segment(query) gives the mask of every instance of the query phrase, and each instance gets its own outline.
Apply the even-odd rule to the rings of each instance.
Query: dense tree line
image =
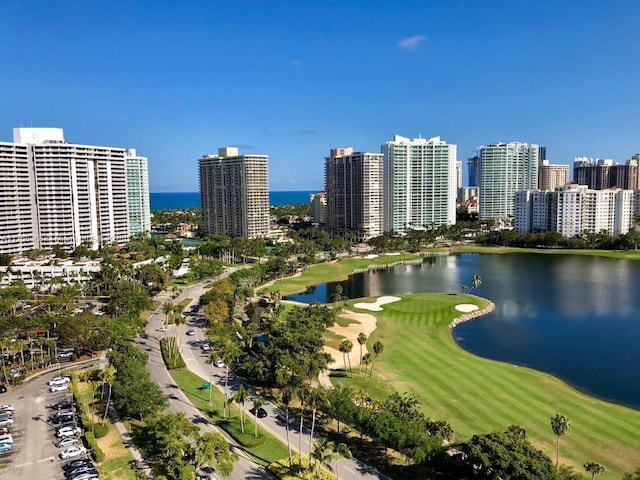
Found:
[[[611,235],[606,232],[593,233],[588,232],[572,237],[566,237],[557,232],[540,232],[528,234],[518,234],[510,230],[501,230],[499,231],[491,232],[478,239],[478,243],[489,245],[494,245],[524,248],[555,248],[578,249],[627,250],[637,250],[640,245],[640,231],[631,231],[623,235]]]
[[[168,403],[161,390],[151,379],[146,369],[147,355],[139,350],[132,342],[122,341],[114,345],[108,356],[109,362],[115,369],[117,373],[113,385],[113,402],[116,409],[123,418],[132,418],[141,420],[160,411],[166,407]]]

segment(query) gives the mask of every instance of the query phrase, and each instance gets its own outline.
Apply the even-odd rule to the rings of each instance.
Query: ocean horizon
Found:
[[[189,208],[196,208],[200,207],[200,192],[150,192],[150,207],[152,211],[155,210]],[[281,205],[301,203],[308,203],[310,194],[319,192],[321,190],[316,190],[306,191],[269,191],[269,198],[270,205]]]

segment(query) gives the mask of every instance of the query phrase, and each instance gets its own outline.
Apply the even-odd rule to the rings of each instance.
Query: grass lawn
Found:
[[[253,416],[248,412],[249,406],[245,412],[245,434],[242,434],[240,426],[240,409],[234,404],[231,410],[230,419],[223,419],[223,394],[216,388],[212,388],[212,395],[213,407],[209,407],[209,390],[199,390],[205,380],[186,369],[174,370],[170,372],[172,376],[181,389],[202,412],[208,415],[212,422],[225,430],[241,444],[245,450],[252,454],[258,462],[265,466],[288,456],[286,445],[270,435],[258,425],[258,438],[254,437],[254,429]]]
[[[385,349],[376,363],[372,380],[340,378],[345,383],[353,382],[365,387],[371,382],[371,394],[386,394],[385,382],[400,392],[414,392],[422,402],[425,415],[451,422],[458,439],[467,438],[473,434],[505,429],[509,424],[517,424],[525,428],[533,444],[547,453],[555,461],[555,438],[550,427],[550,418],[558,412],[567,416],[572,420],[572,432],[560,440],[560,461],[573,466],[582,473],[585,461],[595,461],[605,466],[608,471],[597,478],[620,479],[624,471],[630,471],[640,465],[640,412],[596,399],[580,393],[554,377],[540,372],[478,357],[462,349],[454,342],[447,327],[451,319],[460,315],[453,307],[460,303],[473,303],[481,307],[485,305],[485,300],[471,295],[428,293],[422,294],[401,295],[402,301],[385,305],[383,312],[374,313],[378,318],[378,327],[369,338],[368,348],[376,341],[383,342]]]
[[[492,253],[496,254],[511,253],[527,253],[548,254],[579,255],[598,256],[631,260],[640,260],[640,251],[631,250],[625,251],[599,250],[566,249],[524,248],[493,246],[468,245],[464,246],[455,246],[448,249],[453,253]]]
[[[398,255],[381,254],[371,260],[363,257],[356,257],[334,262],[320,264],[311,266],[304,271],[300,276],[294,277],[289,277],[276,282],[272,285],[264,289],[266,290],[279,290],[285,295],[304,291],[308,286],[329,281],[337,281],[345,279],[355,270],[361,269],[365,269],[371,265],[385,265],[396,262],[411,260],[419,260],[423,257],[407,253],[402,253]]]

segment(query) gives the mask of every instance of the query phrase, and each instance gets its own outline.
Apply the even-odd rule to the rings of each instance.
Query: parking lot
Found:
[[[47,381],[56,376],[57,370],[53,370],[50,374],[44,374],[37,378],[16,389],[0,395],[0,405],[9,404],[14,405],[14,424],[9,427],[14,443],[13,448],[9,451],[0,453],[0,463],[3,467],[0,471],[0,479],[65,479],[61,465],[67,462],[59,459],[59,454],[63,449],[56,447],[55,426],[49,419],[56,412],[46,407],[64,399],[71,399],[71,391],[65,391],[54,393],[49,392]]]

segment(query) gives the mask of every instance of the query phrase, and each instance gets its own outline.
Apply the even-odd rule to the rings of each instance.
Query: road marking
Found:
[[[355,473],[356,472],[351,469],[345,466],[344,466],[341,468],[355,474]]]
[[[26,462],[28,463],[18,464],[20,465],[15,465],[15,468],[19,468],[30,465],[34,462]]]
[[[50,456],[52,457],[45,458],[37,461],[38,463],[47,461],[51,461],[51,460],[55,459],[55,456]]]

